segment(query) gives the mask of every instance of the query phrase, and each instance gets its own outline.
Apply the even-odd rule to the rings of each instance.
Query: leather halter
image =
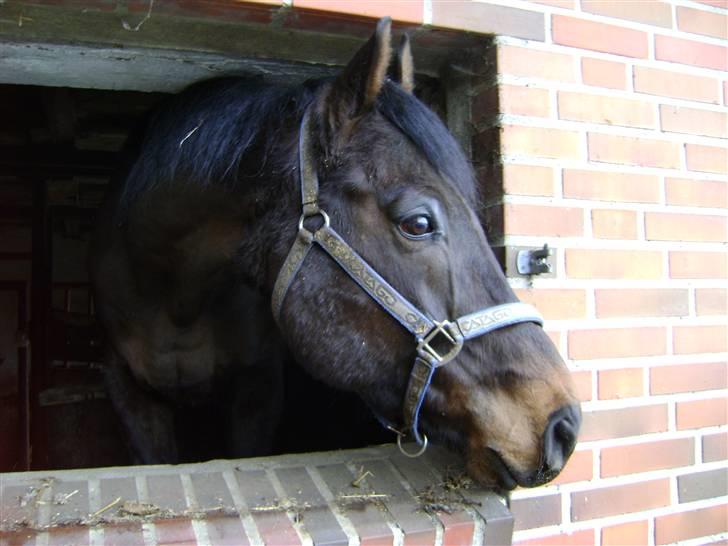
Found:
[[[299,163],[301,186],[302,210],[296,238],[278,274],[273,290],[271,306],[275,320],[280,326],[280,315],[287,292],[312,247],[316,244],[324,251],[373,299],[415,337],[417,354],[410,376],[403,404],[403,425],[398,429],[385,423],[385,426],[398,434],[398,444],[406,456],[419,456],[427,447],[427,437],[418,430],[419,413],[435,370],[453,360],[459,353],[465,341],[481,336],[491,331],[519,323],[532,322],[542,325],[543,319],[536,309],[524,303],[510,303],[491,307],[463,316],[452,321],[432,319],[419,310],[396,290],[353,250],[331,226],[329,217],[318,205],[319,185],[313,155],[311,137],[311,106],[303,116],[299,137]],[[412,455],[402,449],[401,439],[410,434],[422,448]],[[313,232],[304,226],[305,220],[319,215],[324,224]]]

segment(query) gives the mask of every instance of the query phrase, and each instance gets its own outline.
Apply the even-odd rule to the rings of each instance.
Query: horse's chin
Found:
[[[467,464],[469,475],[483,486],[506,492],[511,491],[518,487],[530,488],[540,486],[554,479],[558,473],[546,473],[539,470],[530,473],[516,470],[509,465],[498,452],[490,448],[486,448],[477,461],[470,459]]]

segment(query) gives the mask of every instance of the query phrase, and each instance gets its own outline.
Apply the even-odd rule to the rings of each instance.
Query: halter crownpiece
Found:
[[[318,205],[319,185],[313,155],[311,137],[311,106],[304,114],[299,135],[299,167],[301,190],[302,213],[298,223],[298,233],[280,270],[273,289],[271,305],[274,319],[280,326],[280,315],[286,294],[312,247],[316,244],[324,251],[375,301],[415,337],[417,354],[410,376],[403,404],[403,424],[401,428],[385,425],[398,434],[398,444],[405,455],[415,457],[423,453],[427,445],[427,437],[418,430],[420,410],[435,370],[453,360],[459,353],[465,341],[484,335],[494,330],[525,322],[543,323],[542,317],[534,307],[520,302],[493,306],[464,316],[452,321],[436,321],[425,315],[396,290],[356,253],[330,225],[330,218]],[[402,439],[410,434],[422,447],[416,454],[407,453],[402,446]],[[312,232],[304,226],[305,220],[319,215],[324,224]]]

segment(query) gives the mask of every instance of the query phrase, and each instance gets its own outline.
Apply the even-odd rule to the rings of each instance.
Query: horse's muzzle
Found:
[[[582,419],[579,404],[565,406],[552,413],[549,417],[542,443],[543,447],[540,466],[531,473],[517,471],[509,467],[502,458],[493,451],[489,450],[489,459],[499,478],[499,485],[506,490],[511,490],[518,485],[522,487],[536,487],[544,484],[554,479],[564,467],[575,447],[578,434]]]
[[[519,484],[526,487],[535,487],[546,483],[556,478],[564,467],[575,447],[578,433],[580,429],[582,418],[579,404],[571,404],[561,408],[550,415],[543,438],[543,449],[540,468],[534,473],[528,476],[520,476]]]

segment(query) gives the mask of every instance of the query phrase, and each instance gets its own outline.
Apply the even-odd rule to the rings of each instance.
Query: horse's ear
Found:
[[[410,43],[408,35],[404,33],[396,53],[395,60],[390,71],[392,79],[399,83],[403,90],[411,94],[414,89],[414,69]]]
[[[357,52],[334,83],[328,98],[328,108],[339,123],[347,118],[351,119],[373,105],[384,83],[390,61],[391,51],[391,20],[388,16],[380,19],[373,35]]]

